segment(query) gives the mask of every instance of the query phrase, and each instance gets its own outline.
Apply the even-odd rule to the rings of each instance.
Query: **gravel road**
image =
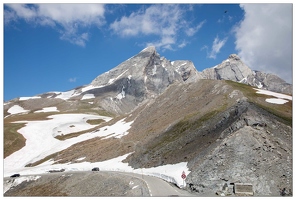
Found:
[[[40,174],[41,177],[35,181],[23,182],[4,193],[4,196],[78,196],[103,196],[134,197],[157,196],[193,196],[193,195],[184,190],[179,189],[174,185],[155,177],[138,174],[123,172],[98,171],[96,172],[64,172],[45,174]],[[15,182],[18,178],[4,178],[4,187]]]

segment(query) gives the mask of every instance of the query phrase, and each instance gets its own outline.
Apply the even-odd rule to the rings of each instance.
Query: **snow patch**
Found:
[[[157,66],[155,64],[152,70],[152,75],[155,75],[157,70]]]
[[[139,185],[137,185],[133,187],[132,190],[137,188]]]
[[[259,89],[253,88],[258,91],[255,93],[262,94],[263,94],[276,97],[278,98],[267,98],[265,101],[269,103],[278,104],[283,104],[288,102],[288,100],[292,100],[292,96],[287,95],[279,93],[273,92],[266,90]]]
[[[238,82],[241,83],[248,81],[247,80],[247,78],[246,77],[244,78],[243,79]]]
[[[109,85],[116,81],[118,79],[130,69],[128,69],[126,70],[118,76],[115,78],[110,79],[108,83]]]
[[[99,133],[90,132],[65,140],[59,140],[53,137],[60,134],[67,134],[72,132],[76,132],[86,130],[95,127],[95,125],[91,125],[85,122],[89,119],[102,119],[106,121],[112,120],[110,117],[86,114],[58,114],[54,115],[50,115],[48,120],[38,121],[23,121],[27,125],[17,131],[22,134],[26,140],[26,146],[10,155],[4,159],[4,170],[6,175],[12,175],[10,174],[20,173],[21,170],[25,168],[24,166],[28,164],[42,159],[47,156],[65,149],[76,143],[80,142],[97,137]]]
[[[261,89],[263,86],[261,82],[259,82],[258,86],[256,83],[257,88]]]
[[[116,138],[120,138],[128,134],[128,130],[129,130],[133,121],[129,122],[124,122],[125,118],[121,120],[110,126],[106,126],[99,129],[98,135],[99,137],[103,137],[103,139],[111,138],[112,137]]]
[[[87,157],[83,157],[76,159],[76,161],[80,161],[85,159]]]
[[[20,177],[13,179],[5,181],[3,186],[4,190],[3,188],[3,193],[7,192],[10,188],[15,187],[25,181],[27,182],[32,181],[34,181],[40,178],[42,176],[28,176],[26,177]]]
[[[90,99],[95,98],[94,94],[85,94],[82,98],[81,100]]]
[[[22,101],[32,99],[38,99],[42,97],[39,96],[35,96],[31,97],[20,97],[19,100]]]
[[[259,89],[253,88],[258,91],[255,93],[268,95],[283,99],[292,100],[292,96],[283,94],[270,91],[266,90]]]
[[[276,104],[283,104],[288,102],[288,100],[281,99],[275,98],[269,98],[265,100],[266,102]]]
[[[132,77],[132,75],[129,75],[128,78],[130,81]]]
[[[61,92],[60,94],[55,97],[55,98],[59,98],[65,100],[69,99],[69,98],[73,97],[73,96],[75,92],[75,90],[71,90],[66,92]]]
[[[82,92],[85,92],[90,90],[104,87],[105,86],[97,86],[89,85],[81,89]]]
[[[34,113],[47,112],[59,112],[59,110],[57,110],[57,107],[46,107],[41,110],[34,111],[36,112]]]
[[[124,98],[125,98],[125,93],[124,88],[125,88],[123,85],[122,90],[119,94],[117,94],[116,98],[120,100]]]
[[[26,110],[20,106],[19,105],[15,105],[13,106],[10,108],[9,108],[7,112],[11,114],[16,114],[29,112],[31,110]]]

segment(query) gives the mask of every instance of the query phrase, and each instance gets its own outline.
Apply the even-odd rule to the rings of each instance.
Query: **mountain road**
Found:
[[[185,190],[179,188],[173,184],[156,177],[128,172],[110,171],[98,171],[94,172],[90,171],[67,171],[65,172],[61,172],[31,175],[22,175],[19,177],[10,178],[8,177],[4,178],[4,188],[8,188],[5,191],[4,196],[132,196],[150,196],[155,197],[184,196],[194,196],[194,195]],[[23,181],[21,184],[15,185],[14,182],[19,182],[20,179],[26,180],[26,178],[40,176],[37,180],[27,181]]]

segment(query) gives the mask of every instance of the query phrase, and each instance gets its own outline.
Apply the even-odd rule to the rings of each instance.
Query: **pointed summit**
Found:
[[[140,52],[151,52],[152,53],[156,51],[156,50],[155,46],[149,46],[147,47]]]

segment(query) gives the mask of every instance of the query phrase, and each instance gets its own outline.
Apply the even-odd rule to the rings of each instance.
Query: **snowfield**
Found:
[[[22,101],[32,99],[38,99],[42,97],[39,96],[35,96],[31,97],[20,97],[19,100]]]
[[[20,106],[19,105],[15,105],[13,106],[10,108],[9,108],[7,112],[11,114],[16,114],[29,112],[31,110],[26,110]]]
[[[57,110],[57,107],[46,107],[41,110],[34,111],[36,112],[34,113],[47,112],[59,112],[59,110]]]
[[[85,94],[82,98],[81,100],[90,99],[94,98],[96,97],[92,94]]]
[[[26,126],[18,130],[26,139],[26,146],[14,153],[4,159],[4,177],[7,177],[17,173],[21,175],[29,175],[49,173],[49,170],[56,170],[65,169],[65,171],[89,171],[95,167],[99,167],[101,171],[117,171],[130,172],[154,176],[158,177],[170,182],[174,183],[180,187],[183,187],[183,180],[181,177],[183,170],[187,176],[190,172],[187,167],[187,162],[161,166],[153,168],[134,169],[126,163],[121,162],[129,155],[134,152],[101,162],[90,163],[90,162],[55,164],[53,160],[49,160],[35,167],[25,167],[27,164],[35,162],[44,158],[47,156],[65,149],[74,144],[96,137],[100,137],[103,139],[113,137],[118,139],[127,134],[133,122],[127,122],[123,119],[112,125],[103,127],[98,130],[86,133],[82,135],[62,141],[54,138],[56,135],[63,134],[67,134],[84,130],[87,130],[95,126],[85,122],[89,119],[102,119],[106,121],[112,120],[111,118],[102,116],[85,114],[56,114],[48,117],[48,120],[38,121],[21,121],[22,123],[26,123]],[[81,161],[87,157],[82,157],[76,160],[81,160]],[[27,181],[24,177],[21,181]],[[5,188],[6,192],[9,188]]]
[[[291,100],[292,102],[292,96],[283,94],[270,91],[266,90],[259,89],[253,88],[258,91],[255,93],[268,95],[273,96],[278,98],[268,98],[267,97],[266,102],[276,104],[283,104],[287,102],[289,101],[287,100]]]

